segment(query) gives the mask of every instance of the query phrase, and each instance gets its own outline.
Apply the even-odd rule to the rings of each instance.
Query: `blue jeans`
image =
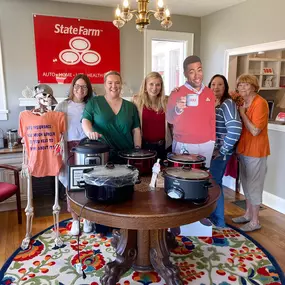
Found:
[[[224,160],[224,156],[217,157],[217,158],[211,161],[210,172],[211,173],[213,178],[218,185],[219,185],[221,190],[221,194],[217,202],[217,204],[216,209],[212,213],[210,217],[215,226],[221,227],[225,227],[224,208],[224,197],[222,181],[225,171],[228,162],[231,156],[232,155],[226,155]]]

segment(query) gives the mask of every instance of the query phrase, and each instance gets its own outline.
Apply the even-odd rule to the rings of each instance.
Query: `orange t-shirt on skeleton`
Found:
[[[66,131],[66,127],[65,114],[62,112],[51,111],[47,112],[42,115],[36,115],[30,111],[24,111],[20,113],[19,120],[19,134],[24,140],[28,158],[28,168],[31,175],[36,177],[57,176],[62,165],[62,156],[57,154],[54,149],[55,145],[60,142],[61,134]]]

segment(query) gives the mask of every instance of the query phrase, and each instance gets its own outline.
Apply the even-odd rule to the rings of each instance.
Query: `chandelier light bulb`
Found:
[[[163,4],[163,0],[158,0],[157,4],[158,8],[163,8],[164,2]]]
[[[123,2],[123,6],[124,8],[128,8],[129,7],[129,3],[128,0],[124,0]]]
[[[144,28],[143,25],[141,25],[137,24],[136,27],[136,29],[140,32],[142,32]]]
[[[165,15],[166,17],[170,17],[170,12],[168,8],[165,10]]]
[[[118,6],[115,12],[116,17],[119,18],[121,13],[119,6]]]

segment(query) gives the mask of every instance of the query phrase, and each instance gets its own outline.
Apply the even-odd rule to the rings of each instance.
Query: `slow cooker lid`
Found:
[[[109,152],[110,149],[108,145],[99,141],[87,139],[83,139],[76,147],[72,148],[73,153],[74,152],[86,154],[95,154]]]
[[[184,164],[200,164],[204,162],[205,162],[206,158],[203,156],[198,154],[194,154],[182,153],[184,154],[174,153],[171,152],[167,154],[167,158],[169,161],[176,162]]]
[[[174,178],[177,178],[189,180],[204,180],[209,178],[209,176],[208,172],[198,169],[191,169],[175,167],[169,167],[171,168],[166,168],[164,171],[167,176],[170,176]]]
[[[134,185],[138,179],[139,171],[134,167],[130,165],[120,165],[116,164],[112,165],[109,164],[105,165],[98,165],[94,166],[93,170],[87,173],[83,173],[83,178],[86,183],[91,185],[102,186],[122,187],[128,185]]]
[[[137,149],[133,149],[131,150],[119,151],[118,153],[120,157],[125,158],[132,159],[138,158],[142,159],[147,158],[151,158],[156,156],[157,152],[153,150]]]

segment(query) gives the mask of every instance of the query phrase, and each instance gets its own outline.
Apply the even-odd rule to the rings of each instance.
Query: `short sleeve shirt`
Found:
[[[133,129],[140,127],[140,123],[138,113],[136,106],[132,103],[128,101],[123,99],[121,107],[117,115],[115,115],[113,111],[104,96],[97,96],[88,101],[88,102],[83,113],[83,117],[91,122],[94,130],[102,135],[101,140],[108,144],[111,148],[117,151],[120,150],[125,150],[134,148],[133,137]]]
[[[51,111],[46,113],[41,116],[34,114],[30,111],[24,111],[20,113],[19,120],[19,135],[23,138],[28,157],[28,168],[31,175],[36,177],[55,176],[59,174],[62,163],[62,155],[57,155],[54,149],[55,145],[60,142],[61,136],[66,130],[66,124],[65,115],[63,112]]]

